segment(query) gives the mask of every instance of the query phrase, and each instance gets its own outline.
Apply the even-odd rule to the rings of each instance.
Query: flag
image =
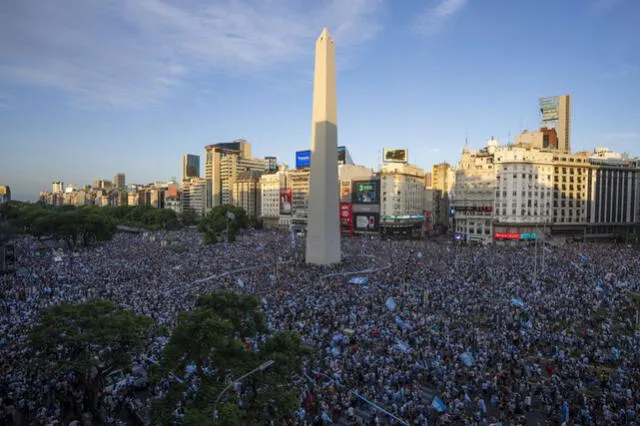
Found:
[[[511,299],[511,303],[515,306],[520,307],[524,307],[524,302],[520,299],[514,297]]]
[[[459,355],[459,358],[464,365],[468,367],[471,367],[475,365],[475,360],[471,352],[467,351]]]
[[[396,307],[396,303],[394,299],[390,297],[390,299],[389,297],[385,303],[385,306],[391,311],[395,311]]]
[[[406,330],[413,331],[413,327],[408,323],[406,321],[402,320],[402,318],[398,316],[396,316],[395,319],[395,323]]]
[[[444,412],[448,409],[447,408],[445,404],[440,398],[436,396],[433,400],[431,406],[431,408],[437,411],[438,412]]]

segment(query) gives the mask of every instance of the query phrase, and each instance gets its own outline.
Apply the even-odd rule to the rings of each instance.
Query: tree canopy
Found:
[[[228,242],[235,242],[236,236],[240,229],[245,229],[252,224],[244,209],[227,204],[214,207],[199,223],[198,229],[204,233],[205,243],[210,244],[225,240],[225,235],[228,229]]]
[[[177,229],[181,226],[178,217],[174,211],[167,209],[160,209],[147,206],[116,206],[99,207],[91,205],[77,207],[69,206],[48,206],[37,203],[10,202],[0,206],[0,223],[3,216],[7,225],[12,231],[27,233],[39,238],[51,237],[65,242],[71,250],[81,245],[85,247],[96,241],[111,240],[117,229],[117,225],[124,225],[140,227],[157,230],[161,229],[168,230]],[[9,234],[8,229],[4,233]]]
[[[171,390],[163,399],[156,402],[152,408],[152,424],[166,424],[172,422],[172,414],[184,391],[188,400],[183,406],[184,410],[183,424],[211,424],[214,402],[223,389],[237,378],[253,370],[268,360],[276,361],[269,368],[251,375],[228,392],[217,407],[218,417],[216,424],[238,425],[267,424],[269,417],[292,415],[298,405],[298,393],[290,384],[294,375],[300,373],[302,358],[310,353],[310,349],[302,345],[300,337],[297,333],[285,332],[269,335],[257,297],[221,291],[199,298],[194,310],[180,314],[177,326],[164,350],[159,374],[166,375],[170,372],[184,378],[184,383],[173,383]],[[199,385],[196,389],[191,386],[197,376]]]
[[[72,372],[95,403],[103,378],[110,372],[116,369],[129,367],[131,363],[131,354],[140,351],[143,346],[143,333],[150,328],[152,322],[151,318],[135,315],[129,311],[116,308],[113,303],[103,300],[94,300],[89,302],[78,304],[62,304],[53,306],[43,310],[39,324],[34,327],[29,336],[29,345],[42,361],[40,364],[44,370],[45,377],[50,377],[60,373]]]

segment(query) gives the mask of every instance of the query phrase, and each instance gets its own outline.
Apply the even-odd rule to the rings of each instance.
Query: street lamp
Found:
[[[226,386],[217,397],[214,403],[213,408],[212,420],[214,424],[217,417],[217,406],[221,399],[224,395],[233,385],[242,381],[242,380],[255,373],[263,371],[275,363],[275,360],[268,360],[256,368],[245,374],[234,381],[233,381]]]

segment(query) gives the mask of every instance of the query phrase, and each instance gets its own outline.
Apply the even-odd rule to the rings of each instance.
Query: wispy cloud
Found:
[[[446,23],[455,15],[462,10],[467,2],[467,0],[440,0],[438,4],[428,9],[422,14],[419,16],[415,27],[417,31],[425,35],[434,35],[442,31]]]
[[[61,0],[54,2],[34,0],[6,0],[0,7],[0,79],[15,83],[56,89],[70,95],[74,103],[90,107],[137,107],[166,98],[192,74],[207,75],[213,71],[257,73],[297,61],[313,53],[313,41],[323,26],[328,25],[340,47],[345,48],[367,42],[374,38],[379,30],[378,15],[381,0],[324,0],[313,4],[300,0],[188,0],[177,2],[166,0],[117,0],[94,2],[83,0]]]
[[[617,140],[631,140],[640,139],[640,133],[633,131],[628,132],[619,132],[605,133],[600,136],[605,140],[609,142]]]

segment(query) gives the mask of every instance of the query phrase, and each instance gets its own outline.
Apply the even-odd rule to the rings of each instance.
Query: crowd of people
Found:
[[[343,263],[333,266],[313,266],[303,263],[304,240],[276,231],[247,231],[233,244],[202,245],[202,236],[192,229],[153,235],[118,233],[113,240],[79,252],[54,257],[44,244],[26,236],[17,240],[18,274],[0,277],[0,421],[9,424],[79,424],[80,419],[71,414],[86,411],[88,402],[72,376],[42,377],[29,352],[27,336],[43,308],[62,302],[79,302],[105,297],[120,307],[149,317],[170,330],[177,322],[177,313],[192,308],[198,296],[223,288],[259,296],[271,331],[296,330],[314,351],[296,385],[300,391],[300,407],[291,422],[302,424],[494,424],[640,424],[640,344],[636,321],[640,280],[640,258],[637,247],[619,244],[522,245],[473,247],[446,241],[396,241],[355,237],[343,238]],[[147,406],[172,385],[170,378],[152,385],[146,401],[138,401],[130,388],[116,388],[102,395],[100,408],[110,423],[119,424],[124,406]],[[137,361],[144,366],[158,358],[167,338],[150,336],[144,353]]]

